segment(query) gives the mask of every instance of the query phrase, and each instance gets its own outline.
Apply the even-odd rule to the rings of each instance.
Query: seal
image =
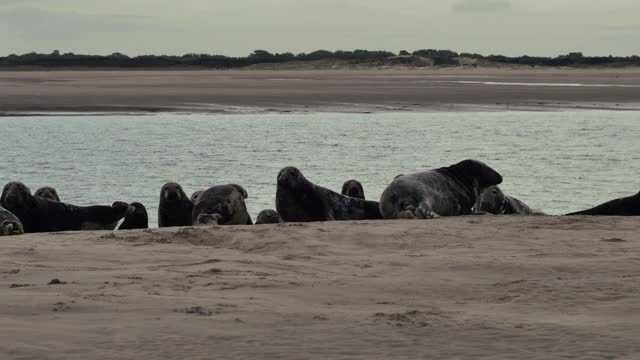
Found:
[[[604,203],[590,209],[566,214],[569,215],[578,215],[601,216],[640,216],[640,192],[632,196],[615,199]]]
[[[164,185],[161,190],[158,212],[158,223],[159,227],[167,227],[188,226],[192,226],[192,213],[194,205],[192,201],[187,196],[180,185],[173,182],[171,182]]]
[[[276,209],[284,221],[289,222],[335,221],[348,220],[366,220],[381,219],[378,202],[345,196],[315,184],[306,179],[300,170],[294,167],[285,167],[279,173],[277,178]]]
[[[380,202],[380,210],[385,219],[395,219],[399,218],[412,219],[426,219],[441,216],[467,215],[472,213],[472,208],[476,202],[478,193],[490,186],[501,184],[502,176],[496,171],[479,160],[465,160],[451,166],[423,172],[406,175],[399,175],[391,182],[383,192]]]
[[[348,180],[343,184],[341,193],[343,195],[355,198],[365,199],[364,190],[362,185],[359,181],[355,180]]]
[[[19,219],[12,213],[0,205],[0,236],[20,235],[24,233],[23,225]]]
[[[205,190],[197,190],[199,191],[195,191],[191,196],[190,199],[194,204],[195,205],[199,201],[200,197],[204,191]]]
[[[497,186],[490,186],[485,189],[479,194],[476,202],[473,208],[473,212],[480,213],[484,212],[496,215],[546,215],[543,213],[532,209],[522,201],[506,194]]]
[[[257,225],[262,224],[274,224],[283,223],[282,219],[279,214],[275,210],[271,209],[267,209],[260,212],[257,217],[256,220],[255,224]]]
[[[111,206],[94,206],[82,207],[33,196],[27,186],[19,182],[11,182],[4,186],[0,200],[0,204],[18,217],[22,223],[25,233],[68,231],[89,230],[113,230],[117,225],[118,221],[122,219],[128,210],[129,205],[122,202],[116,202]]]
[[[52,200],[60,202],[61,201],[55,188],[51,187],[43,187],[35,191],[34,196],[35,196]]]
[[[146,209],[144,205],[138,202],[133,202],[135,203],[131,203],[122,223],[117,230],[148,229],[148,214]]]
[[[248,194],[242,186],[235,184],[230,184],[226,185],[221,185],[212,187],[203,192],[193,210],[192,216],[192,220],[195,225],[215,224],[220,225],[253,225],[252,221],[247,211],[245,201],[248,196]]]

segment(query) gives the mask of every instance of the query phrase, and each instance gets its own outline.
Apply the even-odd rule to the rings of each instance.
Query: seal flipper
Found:
[[[440,216],[434,212],[432,211],[430,206],[424,202],[420,204],[420,205],[415,211],[415,216],[419,219],[428,219],[439,218]]]
[[[404,210],[399,212],[398,217],[404,219],[431,219],[440,217],[441,216],[432,211],[430,205],[426,202],[423,201],[417,208],[412,205],[405,205]]]

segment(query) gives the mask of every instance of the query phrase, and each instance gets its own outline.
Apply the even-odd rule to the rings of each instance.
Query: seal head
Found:
[[[57,190],[52,187],[43,187],[35,191],[34,196],[35,196],[48,199],[51,200],[60,202],[60,198],[58,195]]]
[[[261,224],[275,224],[282,223],[283,221],[279,214],[275,210],[271,209],[267,209],[260,212],[257,217],[255,223],[256,225]]]
[[[195,225],[204,225],[208,224],[225,225],[251,225],[253,224],[247,211],[245,201],[248,197],[248,193],[242,186],[235,184],[229,184],[212,187],[203,192],[193,210],[192,216],[192,220]]]
[[[365,196],[363,187],[361,183],[356,180],[347,180],[343,185],[341,193],[346,196],[352,197],[355,198],[365,199]]]

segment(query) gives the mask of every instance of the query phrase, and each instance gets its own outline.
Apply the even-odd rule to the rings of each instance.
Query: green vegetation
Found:
[[[555,57],[532,57],[528,56],[510,57],[499,55],[484,56],[479,54],[459,53],[449,50],[423,49],[410,53],[404,49],[397,55],[391,52],[362,50],[348,51],[334,51],[320,50],[309,53],[292,54],[288,52],[274,54],[264,50],[256,50],[247,57],[229,57],[221,55],[199,54],[188,54],[180,56],[156,55],[147,55],[132,57],[119,53],[104,56],[98,55],[79,55],[71,53],[61,54],[57,49],[50,54],[39,54],[34,52],[22,55],[10,55],[6,57],[0,57],[0,68],[15,68],[30,67],[53,68],[191,68],[214,68],[219,69],[240,68],[256,64],[273,63],[282,63],[294,61],[342,60],[355,64],[365,64],[369,63],[377,65],[405,63],[403,64],[423,64],[415,66],[427,66],[425,62],[398,61],[398,56],[431,59],[434,65],[445,65],[452,66],[459,65],[461,57],[489,63],[496,63],[533,66],[622,66],[631,65],[640,66],[640,56],[623,57],[605,56],[589,57],[577,52]]]

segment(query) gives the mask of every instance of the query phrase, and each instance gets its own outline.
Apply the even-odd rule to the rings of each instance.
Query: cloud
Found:
[[[640,31],[640,25],[634,24],[628,24],[626,25],[616,25],[604,26],[602,27],[603,29],[608,31],[623,32],[636,32]]]
[[[510,8],[511,4],[508,0],[462,0],[452,5],[453,11],[459,13],[489,13],[498,11]]]
[[[86,33],[115,33],[143,31],[152,29],[158,25],[153,23],[152,18],[144,16],[110,15],[100,15],[84,14],[73,12],[56,12],[40,9],[25,7],[19,7],[0,12],[0,22],[12,32],[28,36],[44,37],[48,38]]]

